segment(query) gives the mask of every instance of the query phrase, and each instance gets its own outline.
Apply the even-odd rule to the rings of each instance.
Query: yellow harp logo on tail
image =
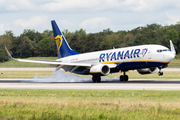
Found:
[[[57,47],[59,53],[60,48],[62,44],[63,39],[62,36],[63,35],[57,35],[55,38],[55,40]]]

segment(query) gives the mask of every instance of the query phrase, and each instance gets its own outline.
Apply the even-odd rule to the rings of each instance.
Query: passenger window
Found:
[[[157,52],[159,52],[170,51],[169,49],[165,49],[161,50],[157,50]]]

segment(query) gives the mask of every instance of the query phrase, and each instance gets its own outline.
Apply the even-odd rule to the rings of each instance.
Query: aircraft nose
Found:
[[[169,53],[165,55],[168,57],[166,57],[169,62],[170,62],[175,58],[175,54],[173,52],[169,52]]]

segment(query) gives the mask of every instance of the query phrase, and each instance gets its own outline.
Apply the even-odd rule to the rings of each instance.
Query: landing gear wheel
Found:
[[[120,77],[120,81],[123,81],[124,80],[124,76],[122,74]]]
[[[129,78],[126,74],[125,76],[125,72],[123,76],[122,74],[119,79],[121,80],[119,81],[128,81]]]
[[[92,79],[93,82],[101,82],[101,77],[99,76],[93,76]]]
[[[101,77],[99,76],[97,76],[97,82],[101,82]]]
[[[159,71],[158,74],[159,76],[163,76],[163,72]]]
[[[96,80],[94,76],[92,78],[93,83],[94,82],[96,82]]]
[[[128,79],[129,79],[127,75],[124,76],[124,81],[128,81]]]
[[[160,67],[158,67],[159,69],[158,75],[161,76],[163,76],[163,72],[162,72]]]

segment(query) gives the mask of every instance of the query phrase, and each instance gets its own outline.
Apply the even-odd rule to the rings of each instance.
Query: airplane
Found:
[[[56,71],[62,68],[63,69],[67,72],[68,71],[77,74],[88,75],[92,75],[92,81],[95,82],[101,82],[101,76],[106,76],[110,74],[111,73],[123,72],[123,75],[120,75],[119,80],[122,81],[128,81],[129,77],[126,74],[127,71],[132,70],[137,70],[140,74],[144,75],[145,74],[150,74],[154,73],[159,69],[158,75],[161,76],[163,75],[162,69],[167,67],[169,63],[173,60],[176,54],[172,41],[170,39],[170,49],[164,46],[160,45],[143,45],[113,49],[93,52],[85,53],[80,53],[71,49],[65,38],[54,20],[51,21],[54,37],[55,45],[57,49],[58,60],[38,60],[20,59],[16,59],[12,57],[6,46],[4,46],[8,56],[10,59],[15,60],[22,62],[28,62],[37,63],[48,64],[52,66],[56,67]]]

